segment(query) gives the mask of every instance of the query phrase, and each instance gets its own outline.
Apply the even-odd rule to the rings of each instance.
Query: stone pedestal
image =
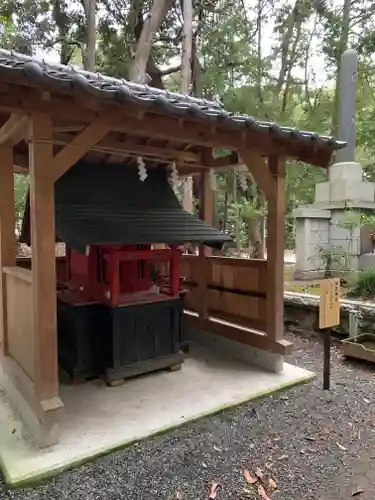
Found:
[[[321,253],[321,248],[336,247],[342,248],[350,257],[350,267],[356,269],[358,265],[360,255],[368,251],[368,245],[362,244],[365,240],[363,235],[367,230],[358,226],[351,230],[340,227],[340,223],[345,219],[345,214],[347,209],[366,211],[375,209],[375,184],[362,181],[362,166],[355,162],[344,162],[335,164],[329,170],[329,181],[316,184],[315,201],[313,205],[295,210],[294,214],[296,218],[296,262],[295,279],[315,279],[323,277],[325,263]]]
[[[313,279],[323,277],[324,273],[324,263],[321,258],[320,251],[321,246],[327,246],[329,243],[329,230],[331,214],[329,210],[318,209],[312,206],[296,209],[294,215],[296,218],[296,258],[295,279]]]

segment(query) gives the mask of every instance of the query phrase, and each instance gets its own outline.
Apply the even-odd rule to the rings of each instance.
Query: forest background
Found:
[[[341,55],[348,48],[356,49],[359,56],[357,98],[357,159],[363,165],[365,178],[375,182],[375,2],[371,0],[60,0],[0,0],[0,47],[53,60],[57,62],[82,66],[86,69],[222,102],[227,110],[280,124],[329,135],[337,135],[338,96],[337,85]],[[262,252],[265,228],[264,223],[267,207],[262,194],[246,169],[240,168],[216,174],[214,221],[216,226],[233,234],[236,252],[257,256]],[[286,248],[294,249],[295,231],[294,208],[313,202],[315,184],[326,179],[326,171],[301,163],[289,162],[287,166],[285,236]],[[27,176],[15,175],[15,206],[17,222],[21,221],[27,186]],[[195,182],[185,182],[180,192],[186,208],[195,210]]]

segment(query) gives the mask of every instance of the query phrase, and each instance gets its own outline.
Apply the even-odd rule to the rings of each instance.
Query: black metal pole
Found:
[[[324,338],[324,353],[323,376],[323,390],[330,390],[330,372],[331,338],[331,332],[330,328],[326,328],[323,332]]]

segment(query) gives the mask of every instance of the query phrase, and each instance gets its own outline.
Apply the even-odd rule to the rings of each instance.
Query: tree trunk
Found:
[[[199,97],[202,95],[201,82],[201,67],[197,52],[197,38],[198,37],[194,36],[192,46],[192,94],[197,97]]]
[[[183,185],[183,209],[188,212],[191,213],[193,212],[193,182],[192,177],[188,177],[184,180]]]
[[[256,259],[260,259],[264,258],[264,252],[262,252],[263,247],[262,240],[261,227],[261,223],[260,219],[252,217],[248,221],[248,229],[249,251],[249,258]]]
[[[181,61],[181,68],[180,91],[181,94],[188,95],[190,90],[191,80],[192,52],[192,48],[193,34],[192,30],[193,16],[193,11],[192,0],[182,0],[183,22],[182,52]],[[184,182],[183,203],[183,208],[190,213],[193,211],[193,185],[192,178],[188,177]]]
[[[60,0],[54,0],[52,3],[52,18],[57,28],[58,35],[58,39],[60,42],[60,63],[64,65],[68,65],[74,52],[76,45],[69,43],[69,32],[70,26],[68,17],[63,9],[63,5],[61,4]]]
[[[96,56],[95,58],[96,50],[96,0],[85,0],[84,5],[85,5],[86,21],[86,47],[84,61],[84,66],[86,70],[91,71],[95,71],[96,63]]]
[[[192,32],[193,15],[193,11],[192,0],[182,0],[183,19],[184,21],[183,25],[182,46],[181,67],[181,71],[180,94],[189,94],[191,79],[192,48],[193,30]]]
[[[154,35],[159,28],[162,21],[169,9],[173,4],[175,0],[154,0],[152,6],[151,12],[145,22],[144,22],[135,53],[134,60],[130,73],[130,79],[135,82],[140,83],[145,83],[146,79],[147,66],[150,56],[152,45]]]
[[[287,22],[287,26],[286,30],[282,39],[281,48],[281,65],[273,97],[273,103],[272,109],[275,109],[281,91],[285,81],[285,77],[287,73],[288,69],[289,61],[289,50],[293,35],[294,28],[298,18],[300,5],[300,0],[296,0],[291,13],[289,17]]]

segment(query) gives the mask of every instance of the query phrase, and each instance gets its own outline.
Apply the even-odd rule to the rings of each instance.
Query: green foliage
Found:
[[[325,277],[327,278],[331,277],[334,271],[339,271],[346,270],[347,256],[345,250],[340,246],[328,245],[323,246],[319,246],[319,256],[323,263],[325,272]]]
[[[367,0],[351,0],[348,20],[343,15],[344,0],[338,3],[326,0],[260,0],[256,2],[219,0],[193,0],[194,14],[193,30],[200,77],[195,93],[206,98],[220,100],[228,110],[238,114],[246,114],[301,129],[330,135],[335,113],[335,89],[333,80],[322,83],[311,60],[312,56],[324,57],[329,77],[336,78],[341,53],[347,47],[356,47],[359,51],[357,106],[357,151],[367,179],[375,182],[375,65],[373,56],[375,52],[375,3]],[[85,49],[86,23],[83,0],[0,0],[0,43],[2,47],[33,54],[37,49],[58,53],[62,63],[82,63],[82,55]],[[150,13],[152,0],[97,0],[97,68],[114,76],[128,77],[141,28]],[[249,247],[252,227],[266,214],[266,205],[253,179],[249,178],[249,188],[245,194],[240,188],[237,173],[220,171],[217,175],[215,216],[219,227],[234,235],[240,248]],[[327,171],[298,162],[289,162],[287,166],[286,195],[285,242],[290,249],[295,245],[295,222],[292,214],[296,208],[314,202],[315,184],[326,180]],[[183,19],[180,2],[175,2],[153,37],[152,60],[160,74],[168,67],[179,65],[181,53]],[[348,213],[341,227],[352,230],[359,225],[375,225],[374,217]],[[22,211],[27,180],[16,177],[16,216],[18,221]],[[170,90],[179,90],[180,77],[177,69],[164,77],[164,85]],[[323,258],[331,262],[344,259],[339,250],[325,249]],[[219,149],[214,152],[215,158],[229,152]]]
[[[28,180],[27,176],[15,174],[14,177],[14,186],[15,208],[15,213],[16,229],[19,234],[21,227],[24,210],[27,192],[28,190]]]
[[[353,296],[365,298],[375,298],[375,267],[369,267],[362,270],[356,272],[349,276],[349,278],[347,281],[348,295]]]

